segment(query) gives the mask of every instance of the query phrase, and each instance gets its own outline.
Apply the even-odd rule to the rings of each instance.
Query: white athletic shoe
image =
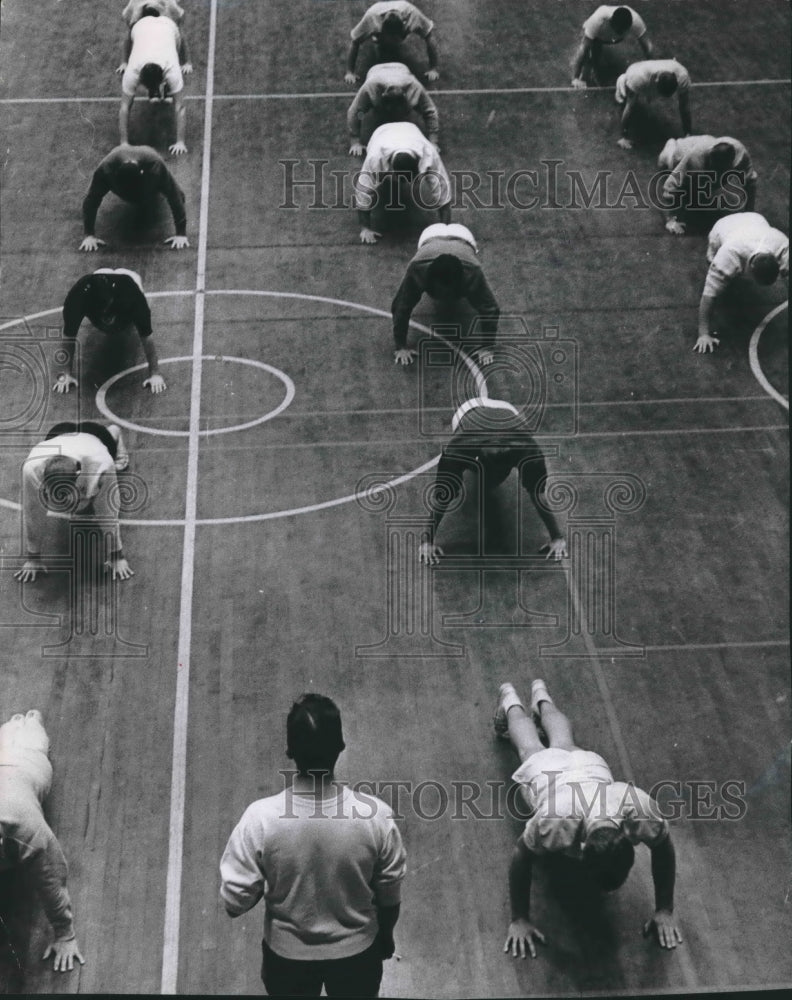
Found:
[[[531,709],[533,714],[537,719],[541,720],[540,706],[542,701],[547,701],[554,704],[548,692],[545,681],[541,679],[536,679],[532,682],[531,689]]]
[[[497,737],[501,739],[508,739],[508,727],[507,714],[509,709],[515,706],[519,706],[525,709],[522,701],[519,697],[514,686],[509,682],[505,682],[500,686],[497,706],[493,719],[493,725]]]

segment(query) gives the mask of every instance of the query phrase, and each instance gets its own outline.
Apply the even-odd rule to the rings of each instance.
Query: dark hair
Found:
[[[410,116],[411,107],[402,88],[393,87],[388,89],[382,96],[380,103],[380,111],[382,119],[387,122],[404,121]]]
[[[147,63],[140,69],[139,80],[142,85],[146,87],[150,95],[155,94],[159,90],[164,78],[164,73],[163,69],[160,65],[153,63]]]
[[[287,756],[294,761],[301,775],[306,775],[313,772],[332,773],[338,757],[345,747],[339,709],[330,698],[315,693],[305,693],[294,703],[287,717]]]
[[[427,291],[430,296],[434,295],[437,290],[450,290],[453,295],[460,297],[464,294],[464,273],[461,262],[457,257],[451,254],[441,254],[431,262],[427,270]]]
[[[773,254],[764,252],[753,255],[750,261],[750,267],[752,275],[758,284],[763,285],[772,285],[776,280],[780,272],[780,268],[777,260]]]
[[[725,142],[719,142],[714,145],[710,151],[707,159],[709,164],[713,170],[720,174],[732,167],[735,159],[735,148],[731,143]]]
[[[413,154],[408,152],[401,151],[394,154],[391,163],[391,168],[394,172],[407,175],[411,178],[415,177],[418,171],[419,162],[417,157]]]
[[[143,6],[141,13],[141,18],[145,16],[160,17],[160,11],[157,7],[147,4]]]
[[[678,87],[678,81],[676,75],[670,72],[663,72],[658,75],[656,84],[657,90],[660,95],[664,97],[668,97],[674,94]]]
[[[391,12],[384,18],[380,32],[381,35],[385,35],[392,39],[396,38],[400,39],[404,39],[408,33],[405,25],[399,15],[395,12]]]
[[[603,826],[595,829],[587,837],[583,850],[583,861],[599,887],[606,892],[615,891],[625,882],[634,861],[634,847],[618,827]]]
[[[613,12],[610,18],[610,23],[614,31],[621,34],[629,30],[633,23],[633,15],[629,8],[621,6],[616,8]]]

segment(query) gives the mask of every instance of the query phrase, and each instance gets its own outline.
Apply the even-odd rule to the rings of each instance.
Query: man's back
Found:
[[[265,904],[265,941],[278,955],[297,960],[336,959],[358,954],[370,946],[377,934],[377,906],[398,903],[399,884],[404,874],[404,849],[389,806],[377,799],[342,787],[327,799],[288,790],[250,805],[231,836],[221,862],[221,896],[229,912],[244,913],[263,896]]]

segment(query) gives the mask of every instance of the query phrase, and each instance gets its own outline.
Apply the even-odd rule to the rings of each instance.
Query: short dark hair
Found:
[[[764,252],[753,255],[750,261],[750,267],[753,277],[758,284],[763,285],[770,285],[774,283],[778,277],[780,272],[780,268],[777,260],[773,254]]]
[[[150,95],[158,91],[164,79],[164,72],[162,67],[155,63],[147,63],[141,68],[139,76],[140,83],[148,89]]]
[[[381,96],[380,107],[380,111],[382,119],[387,122],[404,121],[409,117],[411,109],[410,104],[402,88],[394,87],[389,89]]]
[[[405,25],[400,16],[395,12],[390,12],[383,20],[380,34],[387,36],[392,39],[395,38],[404,39],[408,33]]]
[[[413,179],[418,173],[419,161],[417,156],[408,152],[401,151],[394,154],[391,163],[391,168],[393,172],[407,175]]]
[[[730,142],[717,142],[710,150],[707,158],[709,166],[715,171],[720,174],[733,167],[735,159],[735,148]]]
[[[152,4],[147,4],[143,6],[141,13],[141,18],[145,16],[160,17],[160,10]]]
[[[287,718],[287,756],[296,763],[299,773],[305,775],[312,773],[332,773],[338,757],[345,747],[339,709],[330,698],[315,693],[305,693],[293,704]]]
[[[625,882],[634,862],[634,847],[619,827],[601,826],[593,830],[587,837],[583,850],[583,861],[599,887],[606,892],[615,891]]]
[[[658,93],[664,97],[668,97],[674,94],[678,88],[678,81],[676,76],[673,72],[664,71],[659,74],[657,80],[656,85]]]
[[[633,23],[633,16],[631,10],[623,5],[615,9],[611,15],[610,19],[610,23],[614,31],[621,34],[629,30]]]
[[[441,254],[430,263],[427,269],[427,292],[431,297],[436,290],[450,290],[455,296],[460,297],[464,295],[464,273],[461,261],[452,254]]]

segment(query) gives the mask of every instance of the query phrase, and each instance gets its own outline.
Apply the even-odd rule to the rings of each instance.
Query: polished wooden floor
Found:
[[[511,480],[497,492],[480,549],[473,503],[448,516],[439,535],[447,556],[437,571],[416,575],[412,537],[432,470],[393,488],[393,506],[346,502],[360,483],[393,479],[425,465],[438,453],[453,410],[447,367],[398,370],[392,362],[388,307],[418,237],[412,229],[389,232],[376,247],[361,247],[352,208],[310,208],[310,191],[296,189],[296,209],[284,208],[285,159],[304,180],[318,159],[329,172],[348,170],[343,73],[348,32],[367,4],[269,0],[184,0],[195,73],[188,85],[187,156],[171,163],[187,195],[190,250],[173,254],[156,243],[171,232],[167,217],[144,220],[110,196],[98,216],[106,251],[80,255],[80,205],[96,164],[117,141],[118,64],[123,36],[120,0],[4,0],[0,44],[3,72],[2,294],[0,348],[7,359],[33,347],[45,373],[57,346],[58,309],[75,279],[100,265],[139,270],[151,300],[161,357],[191,358],[198,324],[203,336],[200,430],[250,423],[281,404],[286,385],[278,373],[227,359],[257,360],[294,381],[294,401],[275,419],[189,445],[192,363],[167,363],[168,393],[148,397],[131,374],[106,391],[111,410],[140,428],[127,433],[140,508],[126,513],[125,548],[136,574],[114,597],[100,588],[94,632],[71,600],[95,591],[63,567],[33,586],[20,587],[19,465],[45,425],[97,412],[96,391],[114,373],[140,362],[134,342],[112,355],[96,331],[86,333],[80,394],[35,396],[14,366],[2,366],[0,716],[38,706],[52,735],[55,782],[46,810],[68,858],[78,934],[87,960],[79,972],[58,976],[39,960],[50,930],[22,875],[0,879],[0,985],[5,992],[159,993],[170,960],[178,993],[259,994],[260,908],[232,923],[218,904],[218,859],[245,804],[282,786],[286,711],[306,689],[334,696],[343,712],[347,749],[339,765],[343,779],[404,784],[398,802],[409,861],[395,960],[386,965],[383,996],[480,997],[710,991],[789,984],[788,412],[757,381],[749,363],[750,336],[788,291],[740,285],[725,300],[716,354],[693,355],[707,231],[672,238],[656,210],[622,194],[630,176],[647,192],[660,143],[678,124],[670,113],[648,123],[644,146],[622,152],[612,90],[567,91],[578,26],[595,4],[546,0],[425,0],[443,51],[437,98],[445,165],[458,172],[536,171],[546,208],[458,206],[453,217],[473,229],[509,331],[554,329],[576,361],[542,436],[552,472],[579,492],[565,519],[579,555],[599,545],[585,575],[535,559],[544,529]],[[548,941],[536,961],[514,961],[501,952],[508,920],[507,863],[521,824],[506,809],[514,758],[492,738],[491,715],[499,683],[510,678],[525,692],[539,675],[575,721],[578,741],[604,754],[617,776],[679,797],[677,910],[685,944],[667,955],[639,935],[653,905],[648,851],[639,851],[633,875],[614,898],[589,900],[552,866],[537,871],[533,912]],[[640,3],[659,54],[674,55],[691,71],[694,131],[737,136],[750,149],[760,176],[757,210],[786,232],[789,188],[790,10],[781,0],[679,3]],[[788,396],[786,314],[782,309],[760,337],[757,362],[773,387]],[[135,105],[132,138],[167,148],[170,110]],[[570,205],[572,171],[592,184],[597,170],[609,170],[610,208]],[[172,829],[173,738],[186,728],[183,821]],[[529,375],[498,365],[488,389],[519,404],[533,391]],[[209,161],[202,156],[211,10],[217,12]],[[174,845],[183,846],[175,936],[165,888]],[[185,528],[191,459],[198,460],[194,547]],[[201,233],[206,237],[204,322],[195,315]],[[195,570],[192,600],[181,606],[187,570]],[[427,325],[434,315],[424,300],[414,318]],[[556,168],[564,190],[546,188]]]

